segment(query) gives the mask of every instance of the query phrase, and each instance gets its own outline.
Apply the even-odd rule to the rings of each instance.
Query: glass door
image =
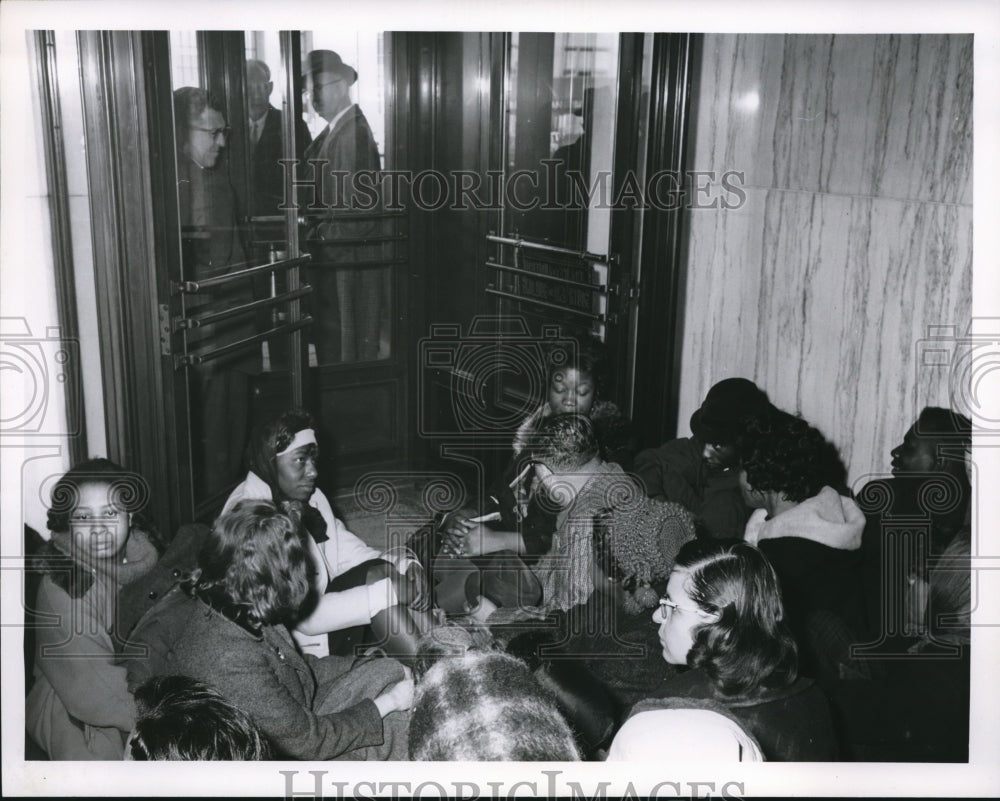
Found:
[[[486,238],[496,247],[486,266],[489,273],[486,291],[495,301],[497,313],[507,326],[512,341],[530,337],[545,340],[554,337],[576,343],[591,339],[607,342],[610,327],[616,326],[610,296],[613,283],[619,281],[619,254],[611,252],[611,225],[621,40],[617,33],[521,33],[508,36],[504,130],[505,203],[502,214],[502,231]],[[499,393],[498,405],[516,408],[539,403],[538,387],[545,385],[544,364],[533,371],[508,371]]]
[[[301,306],[311,291],[300,281],[299,270],[309,259],[298,251],[296,211],[284,201],[291,186],[294,160],[309,144],[308,131],[297,110],[295,43],[290,35],[277,33],[173,31],[169,35],[170,102],[172,131],[159,130],[160,137],[172,139],[178,230],[178,260],[167,260],[170,292],[166,305],[173,360],[169,364],[178,386],[178,431],[187,433],[175,454],[189,476],[193,517],[210,520],[245,471],[243,453],[252,427],[285,408],[302,403],[302,331],[312,322]]]
[[[302,248],[312,257],[304,273],[313,290],[308,304],[315,322],[308,333],[309,401],[320,423],[321,481],[330,489],[345,485],[374,465],[402,464],[407,450],[407,358],[411,358],[402,310],[407,302],[407,261],[405,219],[402,204],[393,209],[385,196],[384,174],[394,168],[390,77],[391,37],[381,33],[332,30],[301,31],[303,116],[311,141],[304,153],[297,179]]]

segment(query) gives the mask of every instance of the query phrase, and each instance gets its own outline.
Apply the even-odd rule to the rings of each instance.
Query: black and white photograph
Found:
[[[1000,2],[705,2],[323,3],[6,0],[0,11],[0,515],[3,795],[8,796],[213,796],[341,798],[748,798],[764,796],[1000,796],[1000,693],[992,669],[1000,654],[1000,202]]]

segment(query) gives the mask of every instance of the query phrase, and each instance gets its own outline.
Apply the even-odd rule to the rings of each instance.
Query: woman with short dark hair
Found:
[[[790,626],[798,644],[803,673],[825,681],[834,679],[848,668],[849,643],[860,642],[866,625],[861,585],[861,542],[866,518],[845,488],[845,468],[834,445],[804,419],[775,409],[770,415],[751,421],[742,446],[740,483],[747,505],[756,508],[747,524],[743,539],[759,547],[774,567],[781,582],[782,596]]]
[[[136,689],[137,720],[125,748],[125,759],[137,761],[245,761],[268,760],[272,758],[271,748],[266,738],[249,716],[231,703],[211,686],[186,676],[159,676],[151,679]]]
[[[701,540],[682,547],[667,584],[667,595],[653,617],[660,624],[665,660],[703,670],[723,696],[734,696],[792,684],[797,679],[797,650],[786,624],[776,574],[764,556],[757,549],[742,543],[714,543]],[[696,626],[690,627],[677,622],[684,611],[695,615]],[[679,632],[681,648],[676,647],[678,640],[671,632]],[[690,635],[690,647],[684,647]]]
[[[217,521],[199,556],[199,567],[186,584],[170,593],[138,623],[130,641],[147,647],[148,655],[130,660],[128,667],[130,688],[155,675],[186,675],[215,686],[223,695],[250,715],[282,757],[304,759],[405,759],[408,716],[392,713],[410,708],[413,686],[407,670],[395,660],[304,656],[297,649],[286,626],[296,620],[310,590],[311,560],[295,522],[268,501],[240,501]]]
[[[812,680],[798,677],[796,645],[786,625],[777,577],[764,556],[753,546],[740,542],[694,540],[681,547],[659,609],[654,614],[666,663],[691,668],[667,682],[657,699],[640,702],[631,715],[677,708],[679,698],[698,708],[714,708],[735,715],[758,741],[768,761],[813,761],[834,759],[836,750],[829,710],[823,694]],[[616,750],[627,750],[628,744],[618,743]]]
[[[123,589],[147,583],[159,560],[159,539],[155,528],[144,514],[149,497],[147,483],[138,475],[103,457],[82,461],[58,479],[52,489],[47,521],[51,536],[40,550],[38,564],[43,574],[31,611],[45,624],[34,626],[35,649],[34,672],[25,707],[27,731],[52,760],[120,759],[126,735],[135,721],[135,708],[116,652],[124,639],[121,621],[134,613],[121,607],[118,596]]]

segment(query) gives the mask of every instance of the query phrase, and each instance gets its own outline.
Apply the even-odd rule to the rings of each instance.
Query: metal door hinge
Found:
[[[158,308],[159,326],[160,352],[164,356],[169,356],[172,354],[171,341],[172,330],[171,319],[168,306],[167,304],[159,304]]]
[[[608,288],[608,292],[624,301],[630,301],[640,298],[640,283],[632,281],[631,277],[626,277],[621,280],[610,284]]]

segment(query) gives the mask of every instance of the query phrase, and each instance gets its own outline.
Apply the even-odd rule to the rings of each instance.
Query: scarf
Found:
[[[64,567],[60,570],[54,564],[50,574],[53,580],[73,598],[79,598],[90,589],[97,577],[110,586],[121,588],[145,576],[155,565],[159,558],[159,554],[146,532],[134,528],[130,533],[122,553],[112,558],[96,558],[74,547],[71,532],[54,532],[49,544],[50,556],[58,561],[60,557],[72,560],[73,569],[67,572]]]

